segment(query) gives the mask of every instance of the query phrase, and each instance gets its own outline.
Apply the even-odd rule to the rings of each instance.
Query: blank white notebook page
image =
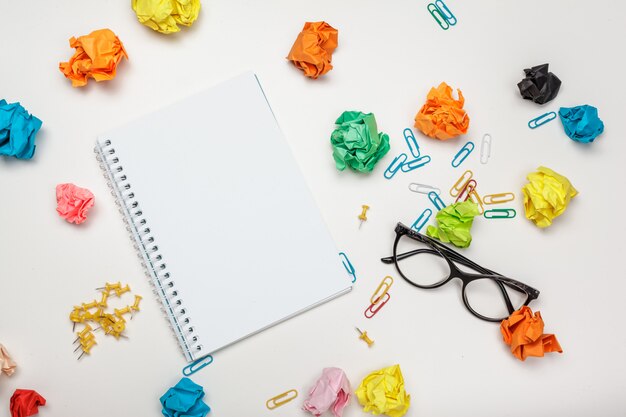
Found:
[[[350,278],[344,269],[332,239],[254,74],[247,73],[99,137],[99,144],[109,139],[133,192],[188,316],[202,350],[191,349],[186,354],[188,360],[206,355],[346,292],[351,289]]]

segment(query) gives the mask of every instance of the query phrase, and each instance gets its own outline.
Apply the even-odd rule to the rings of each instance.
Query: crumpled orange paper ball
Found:
[[[293,45],[287,57],[288,60],[293,62],[295,66],[303,71],[305,76],[315,79],[331,70],[333,67],[331,64],[332,54],[338,44],[338,31],[324,21],[319,22],[306,22],[302,30]]]
[[[74,55],[70,58],[69,62],[63,62],[59,64],[59,68],[66,78],[71,79],[73,87],[80,87],[86,85],[90,77],[95,79],[97,82],[114,79],[116,72],[116,67],[123,58],[129,59],[121,41],[110,29],[101,29],[92,32],[88,35],[70,38],[70,46],[76,49]]]
[[[443,81],[436,89],[432,87],[428,94],[426,103],[424,104],[415,117],[415,127],[427,136],[441,140],[447,140],[466,133],[468,129],[470,119],[463,107],[464,103],[464,98],[461,91],[457,89],[459,99],[455,100],[452,95],[452,88]]]
[[[506,319],[501,322],[501,331],[505,343],[511,347],[511,352],[519,359],[523,361],[530,356],[543,357],[544,353],[555,352],[562,353],[562,349],[554,334],[543,334],[544,324],[540,312],[533,313],[529,306],[524,306],[513,313]]]
[[[82,188],[70,183],[60,184],[56,186],[57,209],[58,214],[70,223],[80,224],[85,221],[88,209],[94,205],[95,199],[94,195],[88,189]]]

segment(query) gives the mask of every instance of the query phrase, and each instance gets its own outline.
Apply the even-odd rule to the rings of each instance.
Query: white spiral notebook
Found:
[[[192,361],[227,346],[347,292],[351,289],[350,277],[343,268],[338,252],[277,123],[256,76],[246,73],[99,137],[95,149],[149,275],[187,360]]]

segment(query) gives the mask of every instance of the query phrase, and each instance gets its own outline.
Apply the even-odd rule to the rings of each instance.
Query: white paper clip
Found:
[[[492,140],[492,136],[488,133],[484,135],[483,136],[481,144],[480,159],[481,164],[487,164],[488,161],[490,157],[491,152]]]
[[[436,194],[440,194],[440,189],[429,185],[416,183],[410,183],[408,187],[410,191],[417,192],[415,193],[427,194],[432,191],[436,193]]]

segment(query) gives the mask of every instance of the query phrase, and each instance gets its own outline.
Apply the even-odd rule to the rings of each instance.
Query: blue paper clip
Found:
[[[344,252],[339,252],[339,256],[343,258],[342,261],[344,267],[349,275],[353,277],[352,281],[350,282],[354,283],[355,282],[357,278],[356,277],[355,270],[353,266],[347,256]]]
[[[471,153],[474,149],[475,147],[474,143],[470,141],[468,141],[457,153],[450,164],[455,168],[460,166],[464,161]]]
[[[213,362],[213,358],[210,354],[206,356],[201,358],[193,362],[184,368],[182,372],[185,376],[189,376],[199,371]]]
[[[454,16],[445,3],[441,0],[436,0],[434,4],[439,10],[442,15],[449,25],[452,26],[456,25],[457,21],[456,17]]]
[[[434,3],[429,3],[427,7],[428,10],[432,17],[436,20],[440,27],[444,30],[448,30],[450,26],[447,20],[440,10],[439,9]]]
[[[420,215],[417,219],[412,225],[411,228],[419,232],[429,220],[432,214],[432,210],[427,208]]]
[[[420,152],[419,145],[411,129],[409,128],[405,128],[403,132],[405,140],[408,146],[410,151],[414,158],[419,158],[420,156]]]
[[[384,173],[384,177],[387,179],[391,179],[402,167],[402,166],[407,159],[408,158],[406,154],[404,153],[399,154],[401,155],[396,156],[389,166],[387,168]]]
[[[533,119],[528,122],[528,127],[532,129],[534,129],[555,119],[557,116],[555,112],[548,112],[538,117]]]
[[[433,191],[432,191],[428,193],[428,197],[437,209],[438,211],[446,207],[446,205],[445,204],[437,193]]]
[[[401,166],[402,171],[405,172],[409,172],[413,170],[423,166],[430,162],[431,160],[430,156],[426,155],[424,156],[405,163]]]

